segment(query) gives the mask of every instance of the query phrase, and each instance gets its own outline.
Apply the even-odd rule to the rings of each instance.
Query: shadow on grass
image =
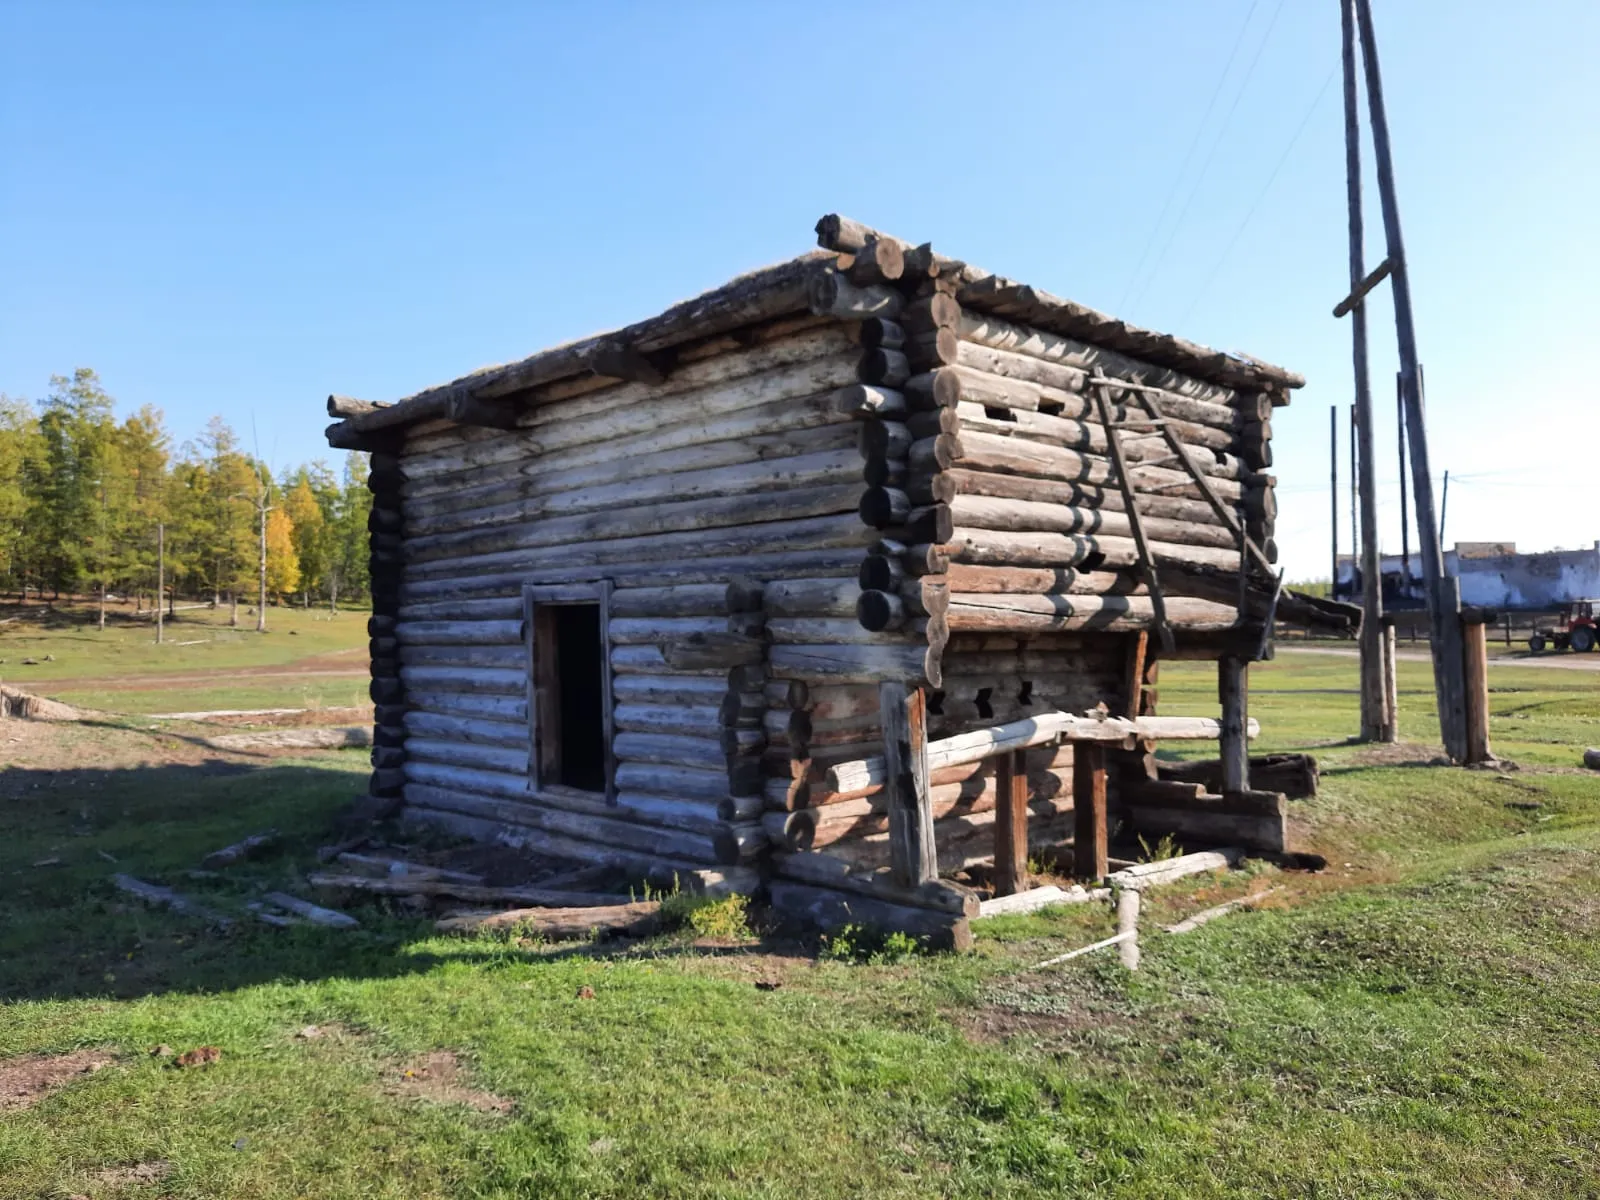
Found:
[[[317,867],[316,850],[336,835],[336,817],[363,785],[365,754],[323,754],[317,761],[255,766],[219,758],[194,763],[110,769],[0,770],[0,999],[56,999],[222,990],[279,980],[389,976],[428,970],[438,959],[403,951],[426,928],[417,919],[375,907],[361,910],[362,930],[343,932],[308,926],[283,929],[260,924],[245,905],[267,891],[281,890],[308,896],[303,876]],[[111,883],[118,871],[175,889],[207,908],[234,918],[229,927],[142,904]],[[282,837],[268,855],[224,870],[193,875],[207,853],[269,828]]]

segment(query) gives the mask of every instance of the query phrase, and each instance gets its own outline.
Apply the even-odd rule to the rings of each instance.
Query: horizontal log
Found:
[[[729,522],[697,528],[632,535],[479,554],[460,558],[407,564],[402,582],[408,594],[415,595],[417,582],[448,577],[457,588],[466,577],[518,569],[526,575],[556,567],[578,578],[613,574],[593,568],[624,563],[637,570],[642,563],[666,560],[733,557],[770,551],[774,545],[786,546],[788,553],[863,545],[871,538],[855,511],[859,498],[859,484],[840,487],[776,493],[773,504],[762,503],[760,523],[750,523],[749,498],[743,498],[743,510],[720,505],[714,519]],[[644,513],[631,513],[627,518],[641,529],[651,528]],[[810,516],[795,516],[795,510],[833,509]],[[694,520],[709,519],[703,511]]]
[[[641,937],[656,932],[662,925],[659,901],[640,901],[585,908],[553,908],[543,907],[467,913],[444,918],[435,922],[435,931],[442,933],[479,934],[486,930],[506,929],[552,941],[591,939],[601,934]]]
[[[456,666],[401,666],[399,678],[407,690],[423,692],[464,692],[509,695],[516,695],[526,692],[527,674],[522,670]]]
[[[613,710],[613,724],[617,730],[633,733],[674,735],[705,739],[717,739],[724,728],[718,708],[702,704],[696,705],[665,703],[618,703]]]
[[[1101,534],[1118,537],[1131,537],[1131,522],[1123,511],[1071,506],[1046,500],[1002,498],[980,495],[957,494],[948,506],[954,525],[1016,532],[1037,530],[1052,532]],[[1240,544],[1233,533],[1220,525],[1171,520],[1145,515],[1142,522],[1145,535],[1152,540],[1233,550]]]
[[[624,731],[616,734],[613,739],[613,752],[618,759],[630,763],[649,763],[690,767],[713,771],[726,768],[726,755],[718,738]],[[726,779],[721,790],[726,791]]]
[[[891,903],[855,893],[828,889],[778,880],[769,885],[770,901],[775,911],[805,925],[832,930],[848,925],[900,931],[926,939],[933,949],[970,950],[973,942],[968,918],[931,909]]]
[[[648,588],[616,588],[611,592],[608,607],[612,618],[708,617],[722,615],[725,611],[725,586],[715,583],[706,583]]]
[[[1151,628],[1155,620],[1153,601],[1148,596],[1080,596],[979,593],[953,593],[946,618],[952,631],[970,630],[1063,631],[1088,630],[1123,632]],[[1166,621],[1172,627],[1205,630],[1229,629],[1237,625],[1237,610],[1210,601],[1170,596],[1165,605]]]
[[[613,645],[644,644],[666,644],[697,635],[704,636],[714,635],[720,637],[726,633],[726,616],[717,615],[698,617],[646,617],[614,618],[608,623],[607,634]]]
[[[1249,757],[1249,777],[1253,787],[1269,793],[1280,793],[1291,799],[1310,798],[1317,794],[1320,778],[1317,762],[1313,756],[1302,754],[1275,754]],[[1221,760],[1201,760],[1185,762],[1160,762],[1160,779],[1204,786],[1210,792],[1220,792],[1222,788]]]
[[[448,644],[444,645],[416,645],[402,646],[398,653],[399,665],[409,667],[472,667],[518,669],[525,664],[528,652],[526,647],[521,645],[488,645]]]
[[[851,616],[835,618],[815,617],[771,618],[767,625],[767,635],[774,646],[785,645],[833,644],[841,646],[852,643],[898,647],[926,646],[928,638],[920,635],[915,624],[909,624],[901,633],[876,633],[863,627],[852,609]]]
[[[900,291],[886,285],[857,286],[836,271],[826,270],[812,276],[807,295],[809,307],[813,314],[848,320],[862,320],[874,317],[892,319],[899,315],[903,302]]]
[[[895,903],[941,911],[972,918],[980,912],[977,894],[965,886],[944,880],[933,880],[912,889],[895,885],[888,868],[855,870],[846,862],[821,853],[793,852],[778,854],[773,863],[780,877],[827,888],[857,893]]]
[[[1010,531],[957,526],[948,543],[930,549],[952,563],[1003,566],[1048,566],[1120,569],[1131,567],[1139,560],[1134,539],[1100,534],[1067,534],[1044,531]],[[1157,566],[1198,566],[1215,569],[1238,569],[1238,552],[1218,548],[1152,540],[1147,543]]]
[[[1130,742],[1143,738],[1178,740],[1215,740],[1221,736],[1221,721],[1212,718],[1182,717],[1101,718],[1049,711],[1015,723],[980,729],[927,743],[928,770],[983,760],[999,753],[1060,741]],[[834,765],[826,774],[829,789],[839,792],[859,791],[883,782],[883,758],[877,757]],[[1248,724],[1248,736],[1259,735],[1259,724],[1253,717]]]
[[[480,717],[444,714],[414,709],[403,716],[403,725],[406,732],[416,737],[445,741],[457,741],[501,747],[520,748],[525,762],[529,741],[529,731],[526,723],[485,719]]]
[[[1238,846],[1268,854],[1283,853],[1287,843],[1286,819],[1283,814],[1273,815],[1249,814],[1219,811],[1201,801],[1181,807],[1128,806],[1123,817],[1134,832],[1151,836],[1172,835],[1184,841]]]
[[[810,617],[845,616],[853,614],[856,599],[860,590],[855,580],[847,578],[803,579],[773,581],[765,585],[763,596],[763,610],[770,617]]]
[[[415,736],[407,737],[404,760],[512,773],[527,772],[529,764],[529,751],[526,745],[519,747]]]
[[[613,695],[620,711],[623,705],[670,707],[709,708],[713,714],[727,692],[726,681],[715,676],[699,677],[676,675],[655,676],[633,674],[617,676],[613,682]]]
[[[619,792],[628,791],[654,795],[706,800],[717,803],[730,794],[730,775],[728,770],[656,764],[622,762],[616,769],[615,783]]]
[[[780,678],[796,679],[812,684],[865,684],[894,679],[914,684],[925,682],[937,688],[940,677],[938,653],[926,645],[773,645],[767,654],[771,673]]]

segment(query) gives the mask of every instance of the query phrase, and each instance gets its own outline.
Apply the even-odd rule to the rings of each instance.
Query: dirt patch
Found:
[[[115,1188],[152,1185],[160,1182],[172,1173],[173,1165],[165,1160],[152,1160],[132,1165],[107,1168],[95,1173],[94,1180],[99,1185]]]
[[[351,677],[368,675],[365,646],[299,659],[292,663],[227,667],[225,674],[229,683],[244,679],[268,679],[306,677]],[[215,685],[219,677],[217,672],[153,673],[114,677],[71,677],[51,681],[50,686],[58,690],[153,691]]]
[[[85,1049],[61,1055],[25,1055],[0,1061],[0,1112],[26,1109],[79,1078],[92,1073],[115,1062],[115,1056],[103,1050]]]
[[[1365,745],[1353,753],[1351,761],[1354,765],[1367,766],[1405,766],[1450,765],[1440,752],[1429,746],[1410,743],[1379,744]]]
[[[71,706],[9,686],[0,686],[0,717],[6,717],[50,721],[76,721],[84,714]]]
[[[286,728],[255,732],[226,734],[205,738],[205,743],[213,748],[237,752],[268,750],[332,749],[370,746],[373,740],[370,729],[363,726],[322,726],[301,728]]]
[[[421,1099],[436,1103],[465,1105],[481,1112],[503,1114],[510,1112],[514,1106],[512,1101],[488,1092],[469,1087],[464,1081],[464,1072],[455,1054],[450,1051],[435,1051],[398,1073],[391,1081],[388,1089],[391,1094],[408,1098]]]

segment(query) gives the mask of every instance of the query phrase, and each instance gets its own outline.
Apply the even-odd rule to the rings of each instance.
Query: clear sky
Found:
[[[276,465],[324,455],[322,399],[331,391],[386,400],[546,345],[648,316],[669,302],[809,247],[814,219],[833,210],[1143,324],[1294,367],[1311,382],[1275,420],[1281,547],[1291,578],[1327,574],[1329,406],[1350,401],[1349,327],[1329,312],[1348,287],[1335,0],[1129,0],[1123,3],[745,3],[616,4],[296,2],[205,4],[0,0],[0,392],[37,398],[52,374],[92,365],[122,406],[159,405],[180,442],[220,411]],[[1446,541],[1514,539],[1525,548],[1586,545],[1600,537],[1600,386],[1593,361],[1600,328],[1600,154],[1600,6],[1591,1],[1375,0],[1437,471],[1452,471]],[[1386,294],[1371,305],[1385,550],[1398,550],[1392,328]],[[1369,185],[1369,265],[1383,257],[1375,190]]]

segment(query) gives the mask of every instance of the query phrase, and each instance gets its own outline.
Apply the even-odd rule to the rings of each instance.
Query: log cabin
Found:
[[[777,910],[825,926],[856,920],[960,944],[976,898],[947,876],[973,870],[999,895],[1025,888],[1027,856],[1061,846],[1080,875],[1104,877],[1111,831],[1283,850],[1284,797],[1248,786],[1247,663],[1269,655],[1275,620],[1348,631],[1360,617],[1352,607],[1283,592],[1275,563],[1272,415],[1304,381],[1291,371],[1146,330],[831,214],[817,223],[819,249],[736,279],[647,320],[467,375],[388,405],[330,396],[329,445],[370,453],[374,768],[369,787],[410,822],[688,885],[764,890]],[[1158,666],[1171,658],[1217,662],[1221,720],[1159,716]],[[1157,739],[1216,738],[1221,787],[1159,778],[1152,754]]]

